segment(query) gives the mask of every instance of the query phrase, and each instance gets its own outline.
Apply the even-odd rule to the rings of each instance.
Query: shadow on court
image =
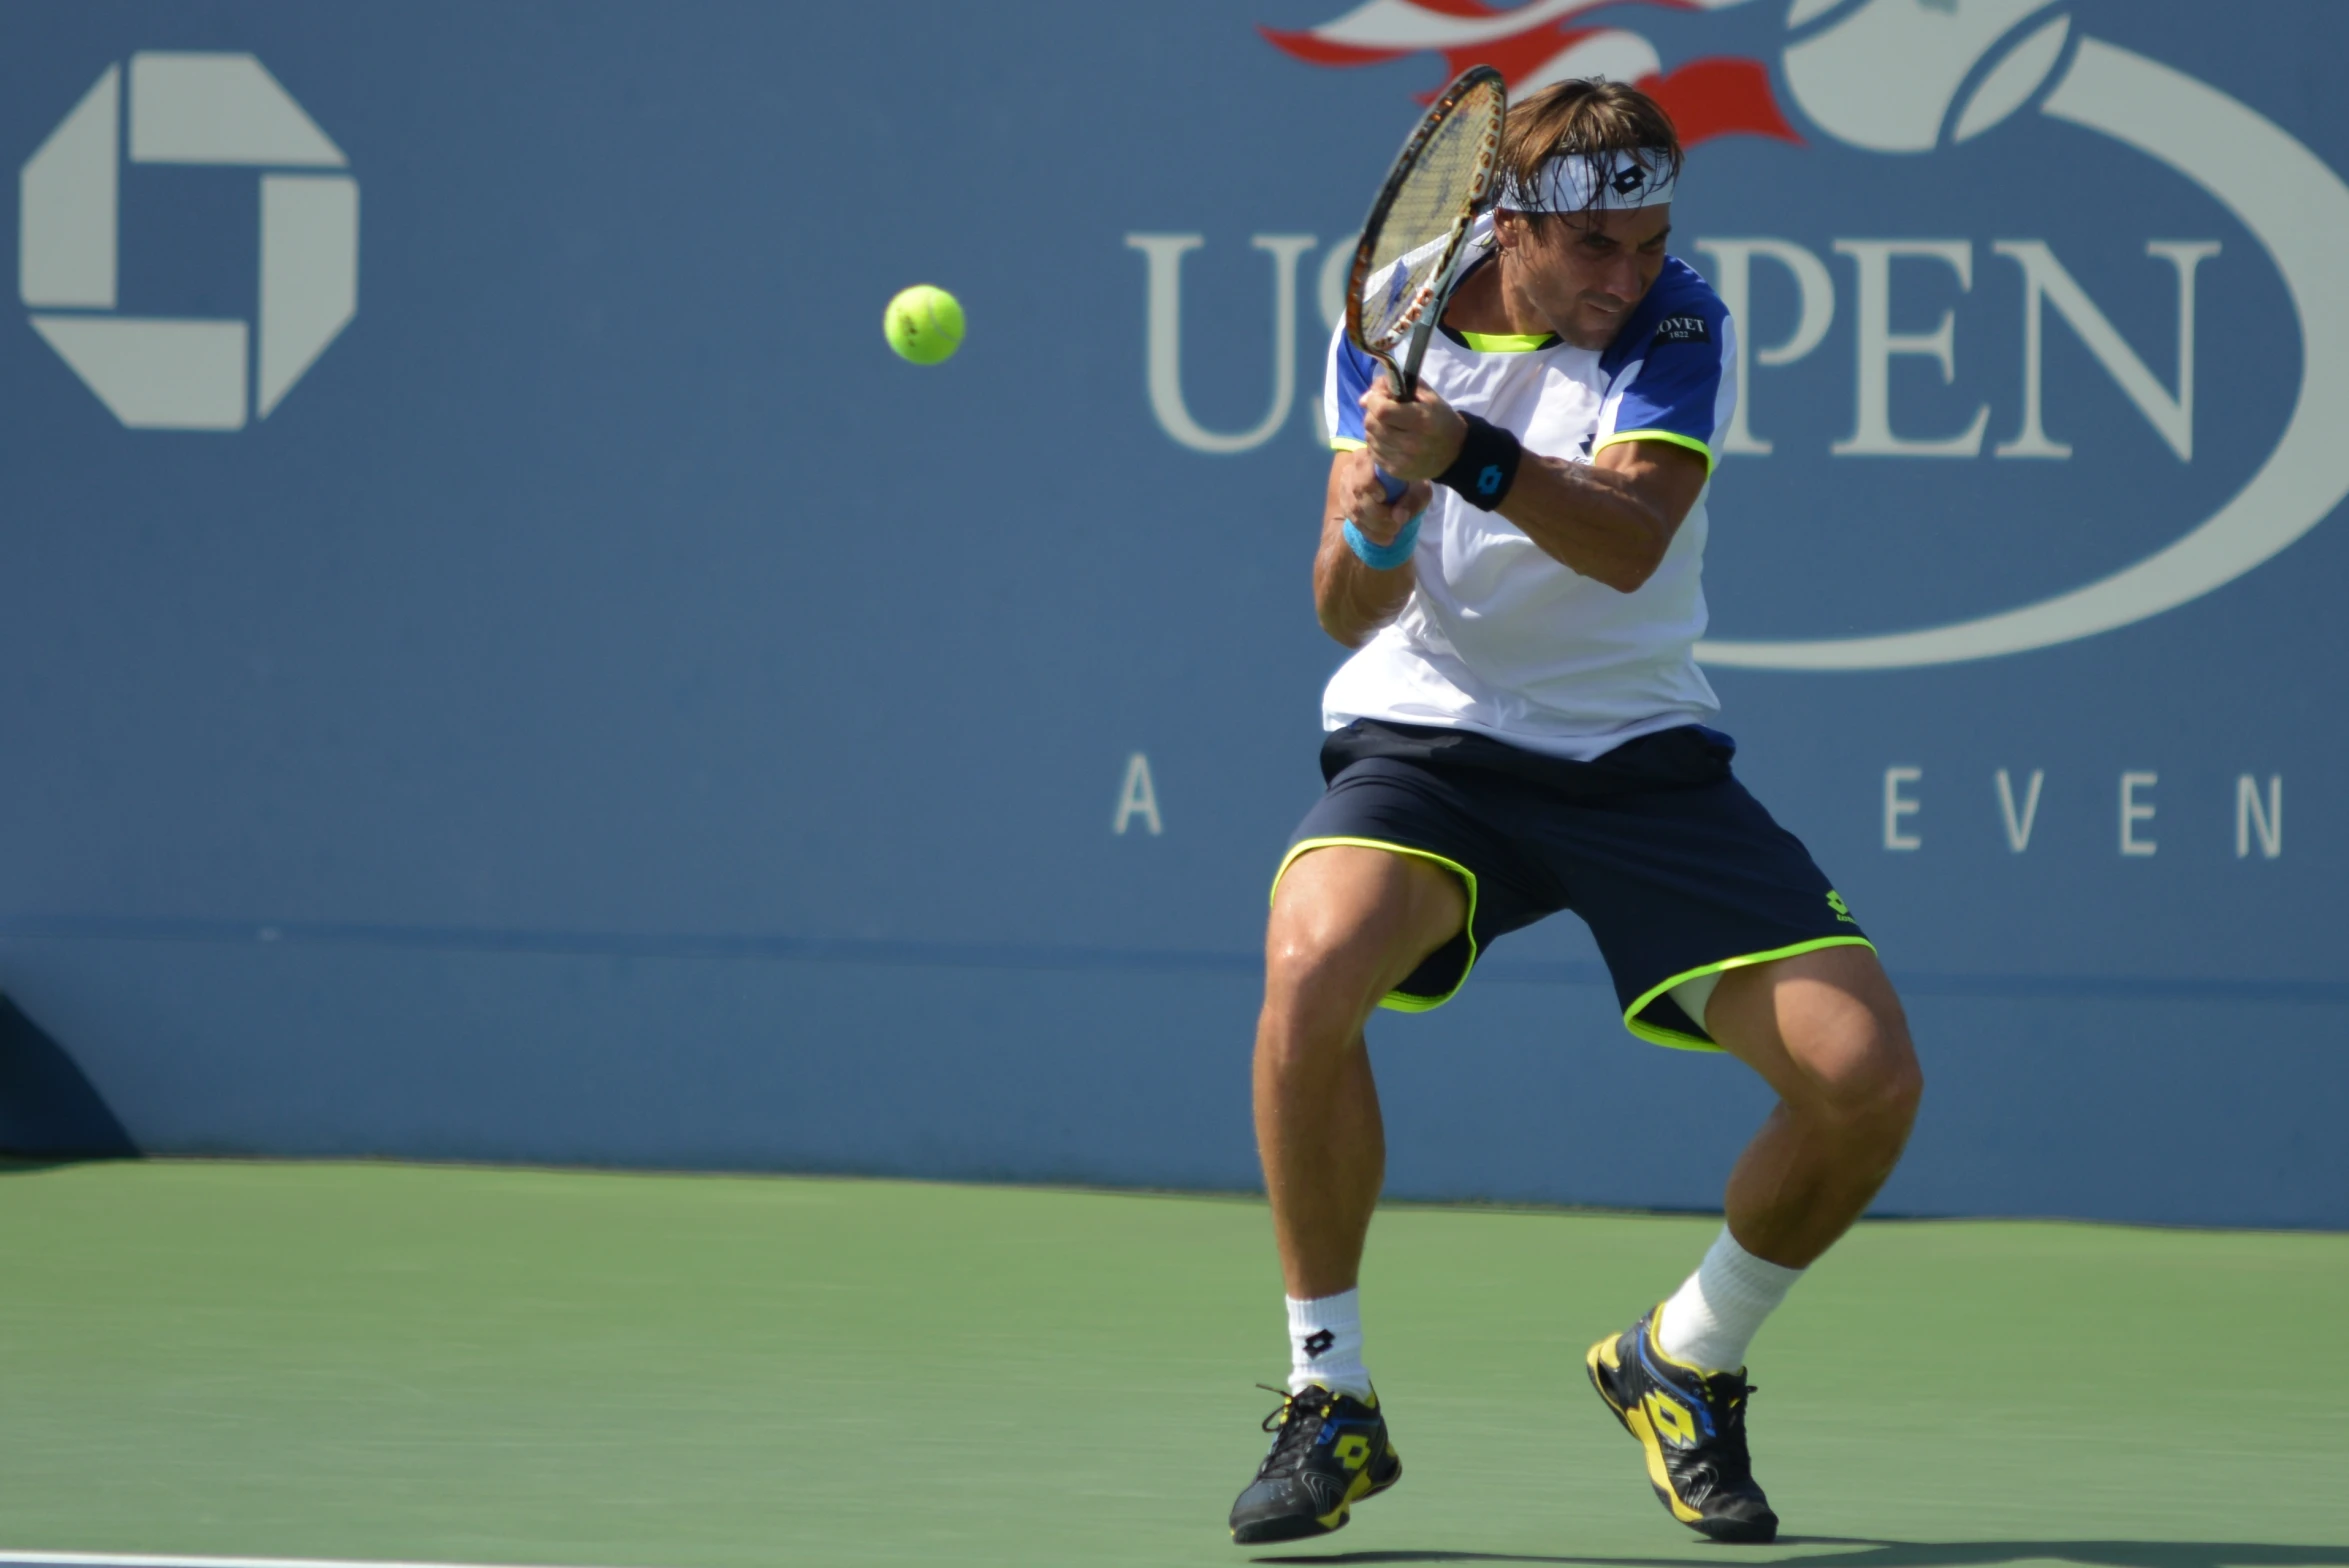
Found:
[[[1778,1547],[1834,1547],[1834,1551],[1765,1558],[1771,1568],[1978,1568],[2028,1561],[2056,1560],[2099,1568],[2349,1568],[2349,1547],[2178,1541],[2072,1540],[1945,1542],[1908,1542],[1813,1536],[1786,1536]],[[1385,1563],[1510,1563],[1575,1565],[1579,1568],[1721,1568],[1724,1556],[1685,1558],[1510,1554],[1432,1549],[1254,1557],[1253,1561],[1272,1563],[1378,1564]]]

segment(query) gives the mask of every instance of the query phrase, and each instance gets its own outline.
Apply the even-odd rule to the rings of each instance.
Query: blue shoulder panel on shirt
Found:
[[[1617,400],[1610,435],[1601,446],[1643,431],[1699,450],[1709,462],[1729,343],[1726,308],[1703,278],[1677,258],[1667,258],[1663,272],[1601,359],[1601,369],[1612,384],[1628,372],[1629,382],[1610,386],[1609,396]]]
[[[1366,438],[1360,401],[1379,371],[1378,361],[1354,346],[1342,326],[1334,333],[1325,390],[1325,411],[1333,444],[1361,445]]]
[[[1683,344],[1707,344],[1718,357],[1722,323],[1727,317],[1726,308],[1708,282],[1679,258],[1668,256],[1658,279],[1600,359],[1601,373],[1611,378],[1631,363],[1652,358],[1652,349]]]

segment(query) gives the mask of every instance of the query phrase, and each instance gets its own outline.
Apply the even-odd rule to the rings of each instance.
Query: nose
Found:
[[[1634,255],[1626,254],[1613,258],[1602,280],[1602,288],[1609,296],[1626,304],[1634,302],[1644,294],[1645,288],[1640,258]]]

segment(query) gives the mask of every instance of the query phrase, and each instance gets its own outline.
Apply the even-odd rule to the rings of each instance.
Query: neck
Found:
[[[1502,248],[1490,263],[1476,268],[1454,293],[1442,319],[1456,330],[1500,335],[1533,336],[1556,333],[1556,328],[1534,304],[1524,285],[1522,271],[1511,250]]]

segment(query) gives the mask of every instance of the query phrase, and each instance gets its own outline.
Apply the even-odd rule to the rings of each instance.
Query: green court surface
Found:
[[[875,1182],[324,1165],[136,1163],[19,1171],[0,1178],[0,1547],[16,1550],[345,1557],[613,1565],[1242,1563],[1222,1516],[1258,1457],[1286,1342],[1260,1202]],[[2164,1232],[2062,1224],[1872,1223],[1807,1279],[1755,1347],[1757,1468],[1794,1538],[1768,1550],[1711,1547],[1668,1520],[1647,1489],[1636,1452],[1583,1383],[1582,1349],[1665,1293],[1703,1250],[1714,1222],[1694,1218],[1397,1207],[1378,1219],[1365,1286],[1368,1350],[1408,1473],[1335,1538],[1253,1556],[1709,1567],[1740,1558],[1868,1568],[1947,1568],[2046,1559],[2133,1568],[2349,1564],[2349,1236]]]

